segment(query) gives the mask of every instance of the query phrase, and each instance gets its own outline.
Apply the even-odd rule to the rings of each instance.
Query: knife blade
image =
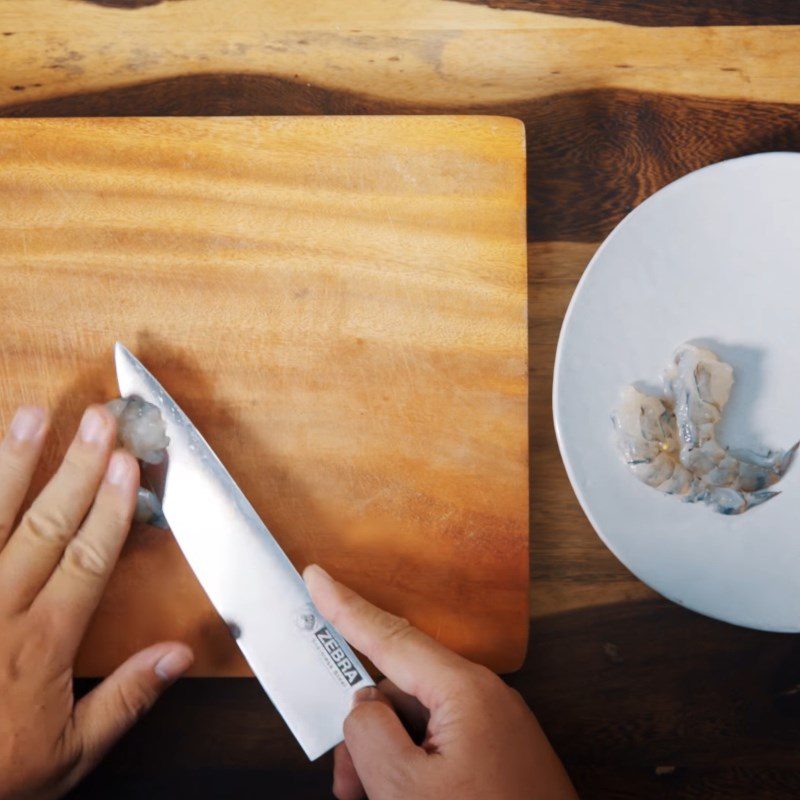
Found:
[[[160,409],[170,441],[163,478],[162,510],[171,530],[202,587],[235,638],[253,672],[309,758],[314,760],[342,740],[343,721],[349,712],[355,691],[375,684],[343,638],[315,608],[303,580],[225,468],[187,416],[151,374],[121,343],[114,346],[117,375],[121,396],[137,395]]]

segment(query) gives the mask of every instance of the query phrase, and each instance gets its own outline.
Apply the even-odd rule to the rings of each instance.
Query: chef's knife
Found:
[[[316,610],[301,578],[233,479],[186,415],[147,370],[124,346],[117,342],[114,353],[121,396],[137,395],[160,409],[170,439],[162,500],[164,515],[182,551],[209,598],[233,634],[250,667],[310,759],[318,757],[342,740],[342,728],[355,692],[374,683],[342,637]]]

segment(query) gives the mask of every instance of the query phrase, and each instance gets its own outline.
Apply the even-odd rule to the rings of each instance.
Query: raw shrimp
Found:
[[[134,517],[135,521],[146,523],[158,528],[169,529],[164,516],[160,501],[154,492],[144,487],[139,487],[137,494],[137,499]]]
[[[675,417],[658,398],[642,394],[630,385],[623,390],[620,403],[612,419],[616,428],[618,446],[631,470],[642,482],[669,494],[687,494],[692,482],[692,475],[678,460],[679,448],[676,434]]]
[[[776,496],[779,492],[769,490],[785,473],[791,464],[800,443],[785,451],[770,451],[764,456],[745,450],[733,452],[716,441],[715,429],[729,398],[733,382],[733,369],[709,350],[686,344],[677,349],[671,364],[662,376],[666,396],[663,400],[640,393],[634,387],[626,387],[612,419],[617,433],[617,444],[632,472],[645,483],[667,493],[682,495],[686,502],[703,502],[722,514],[739,514]]]
[[[117,419],[117,444],[127,450],[145,464],[157,465],[164,461],[169,440],[166,434],[166,426],[157,407],[135,396],[124,398],[118,398],[105,404]],[[168,528],[157,495],[146,487],[140,487],[137,494],[137,501],[134,519],[157,527]]]
[[[118,444],[126,449],[143,462],[151,464],[160,464],[164,459],[169,440],[166,434],[166,426],[157,407],[136,396],[125,398],[118,398],[105,404],[117,419],[118,430],[117,435]]]

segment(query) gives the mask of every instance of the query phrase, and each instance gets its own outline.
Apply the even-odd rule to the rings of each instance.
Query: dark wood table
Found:
[[[787,0],[690,3],[686,0],[490,0],[467,3],[409,0],[397,8],[382,0],[348,3],[265,0],[4,0],[0,5],[0,114],[7,116],[262,114],[496,113],[521,117],[527,125],[529,153],[532,565],[531,649],[522,671],[508,678],[536,711],[585,798],[787,798],[800,796],[800,642],[794,637],[748,631],[703,618],[659,599],[625,570],[597,539],[576,503],[559,458],[551,420],[550,393],[553,358],[560,323],[574,285],[599,242],[622,216],[660,186],[701,165],[746,153],[800,147],[800,4]],[[317,798],[329,795],[330,758],[309,765],[253,680],[196,680],[181,681],[118,747],[75,797]]]

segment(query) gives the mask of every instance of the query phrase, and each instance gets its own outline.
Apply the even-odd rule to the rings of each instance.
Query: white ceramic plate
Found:
[[[561,332],[554,376],[554,416],[559,445],[572,485],[587,516],[602,539],[629,569],[661,594],[698,612],[740,625],[775,631],[800,631],[800,462],[779,483],[782,495],[740,516],[725,517],[700,504],[685,504],[635,480],[615,450],[610,415],[623,385],[639,382],[654,388],[675,347],[688,340],[707,345],[734,367],[736,383],[721,428],[721,441],[734,446],[787,448],[800,438],[800,153],[769,153],[726,161],[694,172],[660,190],[628,215],[597,251],[576,289]]]

